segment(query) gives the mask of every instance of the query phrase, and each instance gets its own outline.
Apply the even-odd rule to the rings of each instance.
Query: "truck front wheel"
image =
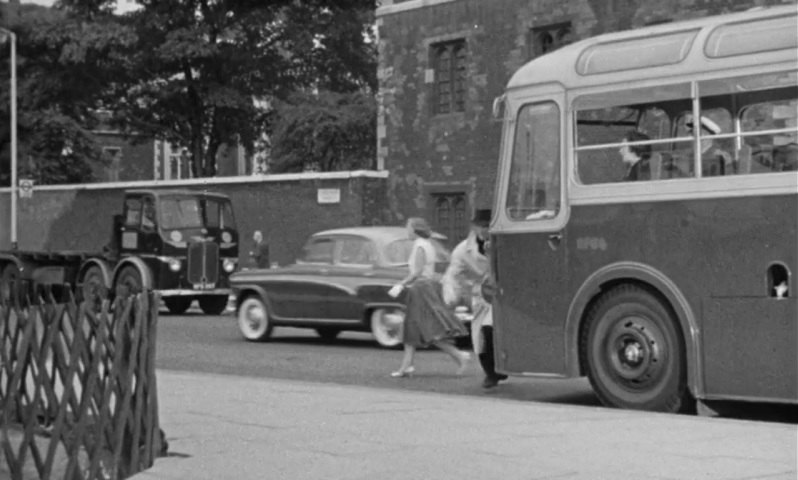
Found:
[[[228,302],[228,295],[208,295],[206,296],[199,296],[199,305],[203,312],[208,315],[220,315],[225,309]]]
[[[167,308],[171,314],[176,315],[180,315],[186,312],[191,305],[194,297],[184,296],[176,296],[174,297],[164,297],[164,303]]]
[[[115,292],[118,297],[120,296],[124,297],[137,294],[142,291],[142,280],[141,275],[137,268],[133,266],[125,266],[120,272],[116,280],[115,287]]]

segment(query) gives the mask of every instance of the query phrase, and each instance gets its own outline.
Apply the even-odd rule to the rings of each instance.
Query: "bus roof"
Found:
[[[528,62],[513,75],[508,84],[508,90],[534,85],[558,83],[570,88],[661,77],[679,76],[684,73],[700,73],[702,69],[709,71],[730,67],[741,67],[784,62],[798,63],[798,6],[792,5],[753,9],[743,12],[708,17],[692,20],[655,25],[638,29],[599,35],[566,46]]]

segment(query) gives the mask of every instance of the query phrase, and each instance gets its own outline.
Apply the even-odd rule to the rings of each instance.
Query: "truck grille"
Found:
[[[219,248],[217,244],[210,242],[199,242],[188,245],[187,262],[188,265],[187,274],[188,281],[193,284],[216,284],[219,272]]]

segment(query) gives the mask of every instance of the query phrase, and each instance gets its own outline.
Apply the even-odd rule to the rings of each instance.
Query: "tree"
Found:
[[[224,143],[240,143],[251,152],[256,142],[270,132],[272,115],[271,106],[297,91],[328,86],[347,92],[371,87],[375,84],[376,64],[374,51],[364,40],[373,19],[374,1],[274,0],[268,2],[236,0],[140,0],[141,9],[119,19],[137,33],[137,42],[127,50],[124,72],[106,92],[104,103],[116,114],[115,121],[122,129],[157,137],[187,148],[192,157],[192,171],[195,176],[215,175],[217,153]],[[101,0],[74,0],[63,4],[86,15],[99,15],[109,3]]]
[[[278,108],[278,118],[272,140],[274,146],[272,151],[273,159],[270,169],[273,173],[290,172],[299,172],[309,169],[324,171],[363,169],[371,169],[376,158],[376,102],[370,93],[356,92],[345,94],[323,91],[317,95],[297,94]]]
[[[92,177],[92,163],[101,164],[102,160],[91,133],[96,124],[96,119],[92,112],[96,107],[97,92],[105,89],[111,70],[113,51],[131,43],[131,32],[112,21],[100,18],[90,23],[61,11],[33,5],[23,4],[0,7],[5,26],[17,34],[18,96],[18,164],[20,177],[32,177],[39,183],[69,183],[90,181]],[[0,184],[10,184],[10,125],[3,120],[0,130]],[[0,116],[4,119],[9,118],[10,93],[9,62],[3,60],[0,64]],[[14,8],[13,15],[9,15],[9,8]]]

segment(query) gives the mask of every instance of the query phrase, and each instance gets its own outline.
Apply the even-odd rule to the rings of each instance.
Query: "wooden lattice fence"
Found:
[[[154,458],[167,449],[159,425],[155,365],[155,357],[158,298],[153,292],[147,292],[132,296],[119,296],[111,303],[98,297],[80,303],[70,296],[68,301],[59,304],[52,295],[24,307],[0,303],[0,447],[7,466],[5,472],[12,480],[32,479],[123,479],[152,466]],[[0,478],[5,475],[0,461]]]

